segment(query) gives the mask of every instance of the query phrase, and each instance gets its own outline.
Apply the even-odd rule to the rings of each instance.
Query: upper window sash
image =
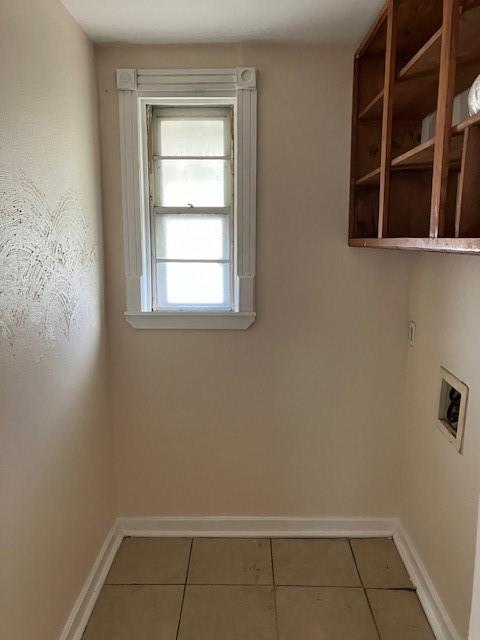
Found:
[[[224,187],[223,202],[215,204],[211,202],[201,203],[196,202],[170,203],[163,201],[164,197],[160,184],[154,185],[153,194],[153,205],[157,208],[173,209],[173,207],[189,206],[192,210],[208,207],[212,210],[216,207],[233,207],[234,177],[234,162],[232,129],[233,117],[233,107],[196,107],[153,107],[151,129],[148,133],[152,138],[150,144],[154,174],[154,182],[161,182],[161,173],[165,161],[170,162],[173,168],[176,161],[182,160],[186,161],[224,163],[223,167],[224,171],[223,180]],[[195,145],[191,145],[189,154],[175,154],[162,152],[162,123],[170,121],[177,122],[183,120],[190,121],[223,121],[223,141],[222,148],[215,149],[215,153],[193,153]]]
[[[250,67],[233,69],[117,70],[117,87],[119,91],[122,180],[126,290],[126,318],[133,327],[144,328],[247,328],[254,320],[255,237],[256,135],[256,71]],[[175,311],[152,312],[150,208],[150,195],[148,191],[148,168],[144,151],[148,142],[146,127],[147,105],[175,107],[179,109],[183,107],[216,105],[220,108],[227,106],[234,107],[234,162],[237,170],[234,176],[234,234],[233,277],[234,301],[232,310],[219,312]]]

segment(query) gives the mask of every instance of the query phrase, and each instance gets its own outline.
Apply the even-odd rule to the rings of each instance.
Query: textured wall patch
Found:
[[[91,285],[90,273],[96,260],[97,246],[79,197],[74,191],[63,192],[54,208],[50,207],[45,195],[21,172],[13,175],[0,170],[0,334],[3,342],[7,341],[13,351],[28,343],[35,335],[51,344],[60,334],[68,337],[77,307],[86,296]]]

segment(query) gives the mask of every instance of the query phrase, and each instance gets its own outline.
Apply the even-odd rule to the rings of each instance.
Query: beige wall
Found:
[[[407,256],[400,254],[353,250],[346,247],[349,165],[352,53],[338,49],[235,45],[220,47],[160,47],[104,46],[97,48],[102,144],[110,341],[112,354],[112,390],[119,505],[120,515],[217,514],[326,516],[343,515],[397,515],[401,393],[403,389],[407,311]],[[257,66],[259,73],[258,226],[257,321],[247,332],[137,331],[125,323],[118,115],[118,103],[114,74],[116,68],[195,67],[237,66]]]
[[[54,640],[58,637],[112,522],[114,509],[109,418],[106,402],[102,270],[102,250],[97,126],[97,103],[92,46],[57,0],[0,0],[0,434],[0,542],[1,556],[0,635],[9,640]]]
[[[480,359],[479,355],[480,279],[480,260],[475,256],[419,255],[414,258],[409,316],[417,322],[417,340],[414,348],[409,349],[406,401],[407,413],[404,469],[402,518],[462,638],[466,639],[473,577],[478,497],[480,492],[480,469],[478,453],[480,449]],[[440,369],[441,364],[468,384],[470,390],[463,455],[459,455],[438,430],[437,423]]]

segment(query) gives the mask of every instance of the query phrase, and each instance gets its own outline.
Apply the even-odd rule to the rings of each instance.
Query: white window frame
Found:
[[[218,264],[222,263],[228,265],[228,296],[225,304],[183,304],[159,305],[157,295],[163,287],[158,288],[158,278],[156,268],[158,262],[170,262],[169,258],[161,259],[156,256],[156,252],[152,250],[152,286],[153,310],[185,310],[205,312],[209,309],[216,311],[231,311],[234,307],[234,295],[235,289],[233,279],[234,253],[234,201],[233,114],[233,105],[174,107],[168,107],[164,112],[162,106],[159,112],[157,105],[152,105],[151,135],[153,139],[151,154],[152,168],[150,172],[150,194],[153,199],[153,206],[151,212],[151,221],[152,249],[157,240],[156,222],[158,215],[179,214],[213,215],[227,220],[228,234],[226,241],[228,247],[227,256],[217,260],[204,260],[197,258],[190,260],[194,262],[212,262]],[[179,118],[192,118],[197,121],[221,118],[224,122],[223,139],[223,155],[216,158],[228,163],[229,170],[224,172],[224,203],[221,207],[215,206],[186,205],[178,207],[156,203],[159,195],[157,192],[155,158],[161,160],[161,155],[155,155],[155,139],[159,134],[158,126],[161,119],[177,119]],[[210,156],[200,154],[190,159],[203,160],[208,160]],[[181,155],[174,158],[181,159]]]
[[[226,69],[163,69],[155,70],[117,69],[117,86],[119,98],[125,274],[126,284],[126,319],[132,327],[139,329],[247,329],[255,320],[254,294],[256,227],[256,127],[257,110],[256,69],[243,67]],[[148,172],[146,111],[147,105],[189,106],[234,105],[234,254],[233,258],[234,280],[234,305],[231,311],[198,310],[152,311],[150,228],[150,207],[148,187]]]

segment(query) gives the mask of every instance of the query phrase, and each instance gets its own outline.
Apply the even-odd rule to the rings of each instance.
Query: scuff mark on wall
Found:
[[[13,353],[35,335],[51,345],[60,333],[68,338],[77,307],[89,288],[87,284],[88,276],[96,260],[97,248],[94,235],[86,217],[80,196],[71,189],[63,193],[54,207],[50,207],[46,197],[22,171],[12,174],[0,169],[0,334],[3,341],[7,341]]]

